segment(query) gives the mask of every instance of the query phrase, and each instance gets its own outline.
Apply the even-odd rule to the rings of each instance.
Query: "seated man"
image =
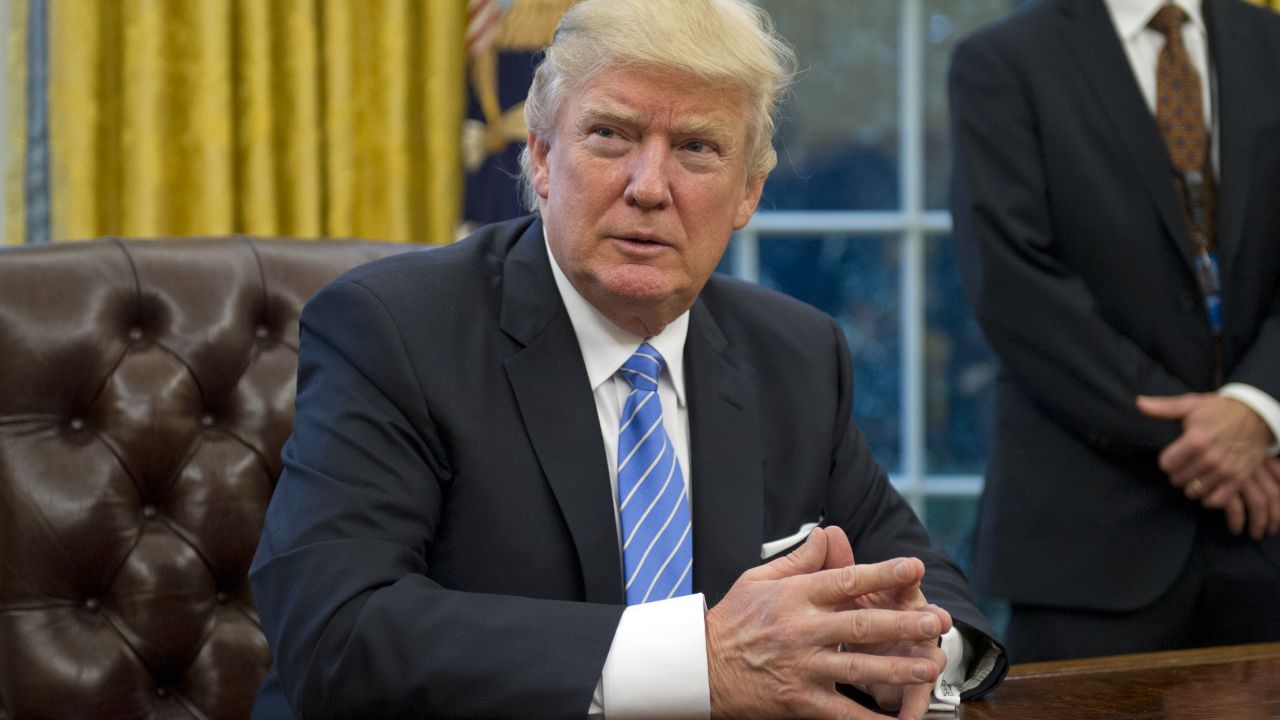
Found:
[[[1004,659],[957,568],[940,553],[872,457],[851,418],[852,384],[849,354],[841,330],[828,316],[780,294],[713,274],[733,231],[748,223],[776,157],[771,146],[775,97],[790,79],[795,57],[761,12],[742,0],[587,0],[568,11],[536,75],[525,110],[530,132],[523,165],[535,215],[485,228],[453,246],[399,256],[352,271],[319,292],[303,313],[296,423],[250,577],[275,662],[255,706],[255,717],[434,717],[509,718],[638,717],[872,717],[847,694],[913,719],[924,716],[934,692],[951,703],[989,691],[1004,674]]]

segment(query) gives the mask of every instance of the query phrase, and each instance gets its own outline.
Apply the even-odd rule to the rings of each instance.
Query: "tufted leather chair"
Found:
[[[232,239],[103,240],[0,251],[0,718],[246,718],[270,658],[245,578],[280,465],[279,452],[292,427],[299,311],[312,292],[345,269],[406,247],[334,241]]]

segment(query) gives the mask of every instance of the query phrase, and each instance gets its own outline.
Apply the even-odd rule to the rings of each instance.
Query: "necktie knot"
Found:
[[[619,371],[626,380],[634,389],[644,392],[650,392],[656,390],[659,376],[665,368],[665,360],[657,350],[647,343],[642,343],[636,351],[622,366]]]
[[[1181,41],[1181,29],[1188,19],[1186,12],[1181,8],[1172,4],[1166,4],[1155,14],[1149,23],[1149,27],[1164,35],[1170,41]]]

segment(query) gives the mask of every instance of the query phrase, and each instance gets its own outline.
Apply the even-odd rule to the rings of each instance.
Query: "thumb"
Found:
[[[1160,419],[1175,420],[1181,419],[1192,412],[1203,400],[1202,396],[1197,394],[1182,394],[1184,395],[1159,397],[1149,396],[1137,396],[1137,406],[1140,411],[1147,416]]]
[[[743,575],[744,579],[759,580],[777,580],[788,577],[813,573],[822,570],[827,554],[827,537],[821,528],[815,528],[806,539],[804,543],[787,555],[777,558],[764,565],[754,568]]]

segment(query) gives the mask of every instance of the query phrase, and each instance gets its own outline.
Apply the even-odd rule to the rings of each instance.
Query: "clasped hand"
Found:
[[[927,711],[934,681],[946,665],[938,639],[953,626],[949,613],[927,602],[919,586],[925,570],[919,559],[907,558],[856,566],[848,539],[840,528],[815,529],[803,545],[788,555],[744,573],[706,618],[712,717],[721,718],[805,718],[862,719],[882,717],[837,692],[836,683],[855,685],[872,695],[882,708],[899,708],[898,718],[922,718]]]
[[[1138,397],[1139,411],[1151,417],[1180,421],[1183,433],[1160,453],[1159,466],[1169,477],[1170,483],[1202,506],[1224,512],[1230,533],[1238,535],[1247,530],[1254,540],[1280,532],[1280,462],[1267,457],[1267,448],[1272,440],[1270,430],[1257,414],[1238,400],[1213,394],[1186,394],[1172,397]]]

